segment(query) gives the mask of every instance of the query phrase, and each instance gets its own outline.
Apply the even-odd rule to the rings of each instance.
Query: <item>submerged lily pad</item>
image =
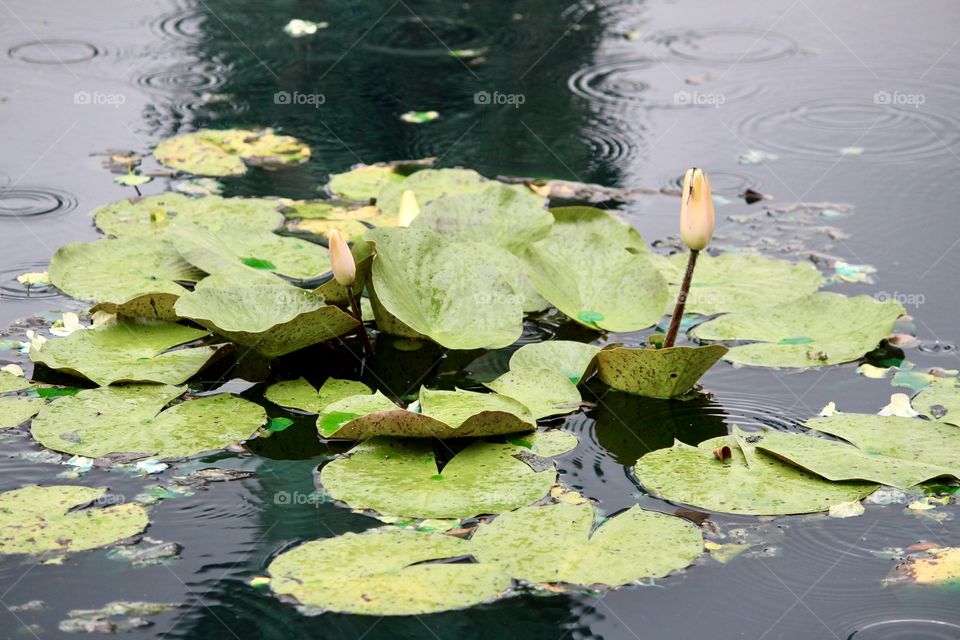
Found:
[[[698,347],[680,346],[659,349],[647,348],[607,347],[597,353],[595,358],[597,374],[602,381],[615,389],[654,398],[669,398],[682,395],[691,389],[714,364],[727,353],[728,348],[718,344]]]
[[[38,413],[44,404],[44,398],[34,398],[2,397],[0,400],[0,429],[12,428],[18,426],[31,418]]]
[[[65,337],[47,341],[41,349],[31,348],[30,357],[35,362],[88,379],[102,386],[120,382],[151,382],[174,385],[182,383],[197,373],[224,345],[196,347],[167,351],[175,346],[207,336],[208,332],[168,322],[144,321],[132,319],[121,319],[107,327],[77,331]]]
[[[575,215],[565,215],[557,218],[548,236],[530,245],[523,257],[529,266],[528,274],[538,292],[555,307],[572,319],[592,329],[624,332],[637,330],[650,326],[660,319],[667,300],[667,285],[659,272],[639,249],[626,241],[631,235],[599,234],[593,228],[605,228],[589,218],[582,221]]]
[[[95,223],[103,232],[116,237],[164,236],[173,223],[184,226],[196,226],[215,232],[227,227],[236,226],[268,232],[276,230],[283,223],[283,215],[277,210],[278,202],[274,200],[254,198],[224,198],[214,195],[194,199],[178,193],[164,193],[139,199],[127,199],[101,207],[93,212]]]
[[[484,385],[497,393],[520,402],[529,409],[533,419],[537,419],[569,413],[579,410],[582,399],[576,385],[561,373],[550,368],[512,370]]]
[[[903,307],[894,300],[879,302],[869,296],[863,295],[850,298],[836,293],[819,292],[771,307],[731,313],[693,328],[693,335],[700,340],[752,340],[758,343],[732,347],[725,357],[728,361],[759,366],[780,367],[810,367],[838,364],[855,360],[872,350],[892,332],[896,319],[905,313]]]
[[[32,423],[32,436],[43,446],[56,451],[93,458],[113,453],[143,454],[143,457],[185,458],[209,451],[218,451],[233,443],[249,439],[267,419],[263,407],[229,394],[221,394],[190,400],[163,409],[184,392],[186,388],[163,385],[132,385],[120,387],[104,387],[82,391],[75,395],[60,398],[45,406]]]
[[[876,489],[877,485],[851,482],[834,483],[818,477],[756,449],[748,443],[749,434],[737,430],[737,435],[709,439],[695,447],[676,441],[671,448],[655,450],[641,457],[634,469],[637,480],[648,491],[664,499],[718,512],[752,515],[784,515],[826,511],[833,505],[861,499]],[[720,460],[713,451],[725,447],[731,452],[731,458]]]
[[[241,175],[246,173],[248,165],[276,168],[306,162],[310,156],[310,148],[294,137],[276,135],[270,128],[256,131],[238,129],[216,130],[203,130],[178,136],[160,143],[154,150],[154,155],[159,162],[169,167],[194,175],[217,176]]]
[[[556,470],[552,467],[538,473],[514,456],[519,448],[510,444],[475,442],[456,455],[439,471],[431,442],[406,442],[382,438],[374,438],[358,445],[345,457],[334,460],[322,468],[320,483],[334,499],[342,501],[354,509],[368,509],[387,515],[421,518],[466,518],[482,514],[499,513],[531,504],[547,495],[556,479]]]
[[[377,206],[385,213],[392,216],[398,216],[400,199],[403,192],[409,190],[413,192],[421,209],[434,200],[444,196],[452,196],[479,190],[492,182],[475,171],[466,169],[424,169],[409,176],[402,181],[390,181],[383,186],[377,197]]]
[[[939,421],[960,427],[960,389],[957,378],[935,378],[913,399],[912,403],[920,414]]]
[[[755,255],[724,254],[717,257],[701,252],[697,261],[695,273],[686,303],[686,312],[708,315],[730,312],[741,312],[750,309],[784,303],[816,292],[823,283],[823,279],[819,271],[810,263],[796,263]],[[684,275],[689,253],[679,253],[668,257],[654,256],[653,261],[669,283],[671,290],[670,299],[666,312],[671,313]]]
[[[367,240],[375,243],[376,251],[372,269],[372,282],[378,303],[394,317],[408,327],[450,349],[498,348],[512,344],[522,333],[522,306],[513,289],[496,268],[482,260],[475,254],[464,250],[465,245],[448,241],[438,234],[428,231],[398,228],[370,230],[366,235]]]
[[[579,383],[600,348],[593,345],[572,341],[552,340],[543,342],[527,344],[516,351],[511,357],[509,365],[511,371],[546,368],[559,372],[575,384]]]
[[[417,615],[470,607],[496,598],[511,587],[510,576],[496,564],[438,562],[469,555],[472,547],[468,541],[447,535],[407,530],[396,527],[384,527],[359,534],[349,533],[336,537],[308,542],[283,553],[268,566],[272,578],[269,586],[276,593],[294,597],[302,604],[328,611],[366,615]]]
[[[123,315],[171,319],[176,317],[173,308],[177,299],[188,291],[178,282],[198,282],[204,274],[184,260],[171,245],[161,240],[143,237],[124,239],[103,239],[92,243],[75,242],[60,247],[51,260],[49,271],[51,281],[58,289],[75,298],[97,302],[96,309]]]
[[[699,529],[690,522],[674,516],[643,510],[638,506],[631,507],[594,528],[596,516],[592,504],[561,504],[527,507],[499,515],[491,524],[481,524],[471,539],[471,552],[481,564],[500,564],[514,578],[533,583],[565,583],[583,586],[601,585],[620,586],[646,578],[659,578],[687,566],[703,552],[703,540]]]
[[[140,533],[148,524],[148,515],[141,505],[130,503],[100,508],[76,509],[93,502],[105,494],[107,489],[76,486],[52,486],[44,487],[32,485],[0,494],[0,554],[33,554],[45,552],[73,552],[97,548]]]

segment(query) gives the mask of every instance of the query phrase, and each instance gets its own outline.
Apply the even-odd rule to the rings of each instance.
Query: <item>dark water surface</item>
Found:
[[[653,190],[622,209],[650,241],[676,232],[676,179],[686,166],[705,166],[728,204],[718,209],[718,220],[759,211],[738,196],[746,188],[773,195],[775,206],[799,201],[852,204],[853,213],[828,222],[848,237],[822,241],[803,231],[802,241],[851,262],[876,266],[876,284],[842,284],[837,291],[896,296],[906,305],[924,346],[905,353],[918,368],[958,368],[960,156],[960,6],[947,0],[842,2],[519,2],[475,3],[401,0],[338,2],[0,0],[0,327],[27,316],[81,306],[52,291],[28,291],[14,279],[22,272],[42,270],[58,245],[98,237],[87,212],[131,194],[101,166],[105,149],[147,150],[162,138],[203,127],[271,125],[308,142],[315,152],[309,164],[282,172],[257,171],[225,182],[228,195],[314,196],[329,174],[359,163],[437,155],[440,166],[470,166],[487,175],[544,176]],[[0,611],[0,638],[55,638],[68,609],[100,607],[113,599],[184,603],[130,638],[630,638],[909,639],[960,638],[960,597],[956,591],[881,586],[893,563],[882,551],[923,542],[960,545],[960,522],[955,504],[930,514],[906,510],[903,504],[869,505],[862,517],[711,518],[724,532],[741,527],[758,545],[726,566],[708,559],[652,585],[621,589],[604,595],[521,596],[458,613],[382,619],[327,614],[310,619],[249,583],[279,551],[296,542],[374,527],[378,521],[313,499],[315,470],[327,453],[306,421],[254,446],[255,456],[221,456],[216,466],[255,471],[251,479],[215,484],[193,496],[163,501],[151,510],[150,538],[183,545],[179,562],[137,568],[97,551],[76,554],[60,565],[38,565],[19,557],[0,559],[0,602],[9,607],[38,599],[47,604],[41,611]],[[645,400],[597,389],[598,407],[561,424],[582,439],[578,450],[559,459],[563,482],[584,492],[610,514],[633,503],[672,513],[677,507],[643,494],[626,470],[647,450],[724,434],[731,425],[792,429],[832,400],[846,411],[876,412],[898,388],[856,375],[854,365],[794,373],[720,366],[704,380],[713,397],[682,403]],[[422,384],[459,385],[505,370],[508,354],[441,354],[388,351],[373,368],[397,395]],[[39,450],[21,430],[0,434],[0,491],[33,482],[54,483],[65,466],[23,459]],[[78,481],[129,499],[158,480],[93,470]],[[288,359],[269,375],[276,380],[307,370],[312,377],[359,374],[310,354]],[[526,339],[597,339],[549,318],[531,324]],[[330,22],[318,35],[294,41],[281,31],[292,17]],[[423,126],[401,123],[399,113],[435,109],[442,117]],[[740,165],[738,155],[752,149],[779,156],[776,161]],[[482,63],[450,57],[449,49],[484,49]],[[323,105],[285,103],[276,93],[323,97]],[[725,220],[718,233],[738,245],[744,227]],[[255,398],[264,388],[234,383],[230,388]],[[162,192],[168,181],[158,178],[144,192]],[[768,253],[781,255],[782,244],[768,244]],[[763,225],[754,235],[777,234]]]

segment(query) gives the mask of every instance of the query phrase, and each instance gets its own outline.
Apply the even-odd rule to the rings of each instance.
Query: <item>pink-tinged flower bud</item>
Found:
[[[411,189],[403,191],[400,199],[398,217],[398,225],[401,227],[408,227],[412,222],[420,213],[420,209],[414,193]]]
[[[356,264],[351,251],[347,243],[343,238],[338,229],[332,229],[328,235],[328,241],[331,267],[334,275],[334,279],[342,286],[348,286],[354,283],[356,276]]]
[[[704,249],[709,243],[712,237],[715,226],[713,202],[708,179],[705,173],[700,168],[694,168],[686,171],[684,177],[681,198],[681,239],[686,246],[692,250],[697,251]]]

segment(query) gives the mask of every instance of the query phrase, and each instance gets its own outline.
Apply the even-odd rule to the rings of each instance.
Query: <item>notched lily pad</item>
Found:
[[[201,370],[224,345],[192,347],[170,351],[173,347],[208,336],[208,332],[164,321],[146,321],[131,319],[121,319],[107,327],[76,331],[68,336],[47,341],[40,349],[30,348],[30,359],[51,368],[89,379],[99,385],[104,386],[119,382],[151,382],[174,385],[183,383]]]
[[[185,458],[209,451],[219,451],[231,444],[249,439],[267,419],[262,407],[230,394],[207,396],[166,407],[184,392],[186,388],[164,385],[131,385],[120,387],[104,387],[82,391],[73,396],[59,398],[44,407],[32,423],[32,435],[41,445],[56,451],[93,458],[120,453],[167,459]]]
[[[592,505],[561,504],[527,507],[499,515],[491,524],[481,524],[471,539],[471,551],[481,564],[500,564],[512,577],[532,583],[564,583],[587,587],[595,585],[619,586],[647,578],[659,578],[691,564],[703,551],[703,540],[699,529],[690,522],[677,517],[632,507],[594,527],[597,516]]]
[[[99,499],[106,493],[107,489],[76,486],[50,486],[44,487],[32,485],[0,494],[0,554],[34,554],[48,552],[74,552],[102,547],[137,534],[144,530],[148,524],[147,511],[138,504],[130,503],[100,508],[78,509]]]
[[[669,398],[682,395],[691,389],[708,370],[727,353],[728,348],[720,345],[711,345],[698,347],[680,346],[659,349],[649,348],[631,348],[614,345],[597,352],[595,359],[597,374],[602,381],[615,389],[655,398]]]
[[[203,130],[178,136],[160,143],[154,150],[154,155],[159,162],[174,169],[195,175],[214,176],[232,176],[246,173],[248,165],[275,168],[299,164],[309,160],[311,152],[309,147],[292,136],[278,136],[270,128],[261,130],[228,129],[224,130]]]
[[[576,385],[580,382],[600,348],[596,346],[574,341],[553,340],[524,345],[512,355],[509,363],[510,371],[516,371],[527,369],[537,369],[544,368],[559,372]]]

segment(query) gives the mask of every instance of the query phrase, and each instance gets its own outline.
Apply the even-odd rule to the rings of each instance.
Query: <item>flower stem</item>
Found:
[[[693,273],[699,252],[696,250],[691,250],[681,288],[677,298],[677,302],[671,318],[669,328],[663,343],[663,348],[673,347],[678,333],[690,287]]]
[[[362,311],[358,301],[353,291],[352,284],[346,287],[347,297],[353,314],[359,324],[358,331],[363,341],[364,349],[368,355],[374,355],[374,350],[362,318]]]

